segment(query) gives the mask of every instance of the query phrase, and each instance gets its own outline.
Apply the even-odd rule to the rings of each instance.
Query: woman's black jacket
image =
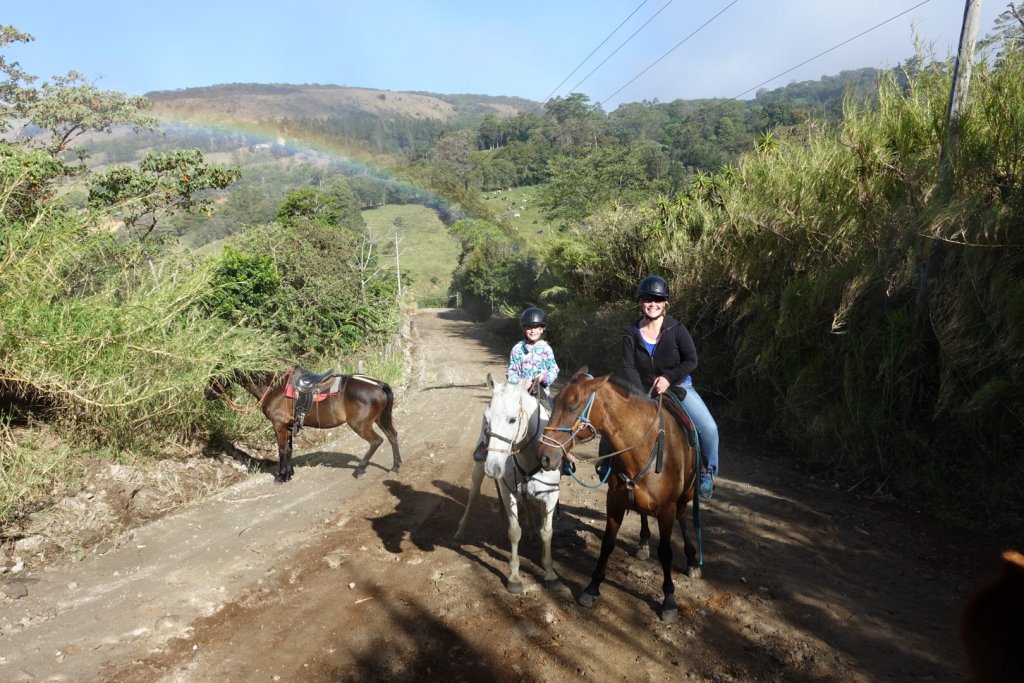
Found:
[[[665,315],[660,336],[654,348],[653,356],[647,352],[637,326],[638,321],[626,327],[623,332],[622,343],[622,357],[623,367],[627,380],[638,390],[644,393],[648,392],[658,376],[665,376],[672,386],[679,384],[697,367],[698,360],[694,342],[686,326],[671,316]]]

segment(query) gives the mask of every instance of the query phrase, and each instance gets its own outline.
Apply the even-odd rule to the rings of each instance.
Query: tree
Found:
[[[432,154],[432,160],[437,171],[435,178],[438,183],[437,187],[467,192],[470,184],[470,176],[474,166],[471,153],[476,148],[473,130],[465,129],[443,135],[438,139]]]
[[[356,232],[365,225],[361,212],[359,201],[343,178],[335,178],[325,190],[306,188],[290,192],[286,196],[278,211],[278,219],[283,223],[291,225],[302,219],[324,226],[345,228]]]
[[[497,117],[492,114],[486,114],[478,127],[478,142],[480,149],[488,150],[504,146],[506,136],[504,127]]]
[[[11,138],[11,144],[44,151],[56,159],[66,152],[70,152],[81,162],[90,156],[86,149],[73,147],[73,141],[85,133],[94,132],[110,133],[117,126],[131,126],[135,132],[156,129],[156,119],[145,113],[152,108],[152,102],[143,97],[129,97],[116,91],[104,91],[87,82],[81,74],[72,70],[65,76],[56,76],[38,88],[31,86],[38,78],[23,71],[17,62],[10,62],[0,53],[0,74],[5,78],[0,83],[0,132],[9,131],[16,120],[22,124],[22,132],[34,127],[44,131],[43,135],[19,135]],[[35,38],[8,25],[0,25],[0,48],[19,42],[31,42]],[[76,167],[65,166],[54,177],[84,173],[86,169],[80,165]]]
[[[46,149],[55,155],[68,150],[73,140],[86,133],[93,132],[110,133],[117,126],[132,126],[135,132],[156,129],[156,119],[143,113],[153,108],[152,102],[144,97],[129,97],[120,92],[104,91],[85,81],[81,74],[73,71],[64,76],[54,77],[52,81],[44,83],[39,91],[27,101],[22,101],[15,109],[20,115],[24,115],[31,124],[48,132],[49,138],[44,144]],[[82,161],[89,156],[86,149],[76,148],[75,153]]]
[[[1008,9],[999,14],[994,21],[992,31],[977,42],[977,49],[982,50],[997,48],[997,53],[996,65],[1000,64],[1004,61],[1006,52],[1013,50],[1024,50],[1024,6],[1010,1],[1007,5]]]
[[[657,191],[658,186],[648,174],[648,170],[656,171],[664,167],[660,162],[665,159],[647,146],[629,148],[616,144],[592,149],[582,156],[559,154],[549,164],[550,179],[538,192],[538,201],[549,220],[581,220],[605,205],[614,202],[633,204],[645,196]]]
[[[573,93],[565,98],[556,97],[544,104],[547,115],[545,123],[546,133],[554,146],[561,147],[587,146],[591,147],[599,145],[603,140],[606,128],[606,121],[599,105],[590,105],[588,96],[580,93]]]
[[[146,241],[162,216],[180,211],[188,213],[199,212],[211,214],[212,202],[200,194],[205,190],[223,189],[240,178],[240,169],[206,164],[200,150],[178,151],[165,153],[150,152],[135,169],[127,166],[117,167],[91,178],[88,199],[89,207],[96,209],[109,208],[120,214],[127,230],[141,241]]]
[[[0,73],[4,78],[0,83],[0,133],[9,130],[11,122],[18,114],[17,108],[31,91],[27,86],[36,79],[22,70],[18,62],[10,62],[0,53]],[[19,31],[12,26],[6,25],[0,25],[0,50],[14,43],[26,43],[34,40],[31,35]]]

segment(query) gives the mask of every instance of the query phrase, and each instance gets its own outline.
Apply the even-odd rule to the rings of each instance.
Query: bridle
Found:
[[[520,440],[520,426],[526,413],[522,399],[520,396],[518,416],[516,420],[517,426],[515,434],[510,438],[494,432],[488,427],[483,431],[489,442],[493,438],[508,444],[508,448],[495,448],[487,447],[488,452],[507,453],[513,455],[524,449],[526,445],[536,438],[539,431],[541,407],[538,400],[536,415],[536,428],[531,428],[531,422],[527,416],[526,423],[526,432]]]
[[[211,378],[210,386],[233,412],[240,415],[243,414],[242,410],[234,400],[228,395],[227,390],[230,380],[225,378],[222,382],[220,377]],[[280,373],[274,373],[268,383],[266,388],[256,402],[256,407],[261,407],[267,396],[277,383]],[[290,368],[285,374],[286,379],[290,376],[294,368]]]
[[[591,422],[590,415],[596,396],[596,389],[590,395],[571,427],[545,426],[544,432],[564,432],[570,434],[563,442],[549,436],[545,433],[541,437],[541,444],[560,450],[562,458],[566,458],[575,446],[589,442],[598,435],[598,430]],[[660,425],[659,434],[659,439],[664,439],[664,424],[662,408],[663,395],[659,395],[655,418],[642,435],[638,443],[616,451],[599,456],[592,460],[604,460],[626,452],[632,450],[643,442],[656,424]],[[589,433],[584,438],[578,438],[579,434],[585,430]],[[592,375],[581,375],[588,379],[593,379]]]
[[[590,420],[590,412],[596,397],[596,390],[590,394],[583,408],[577,416],[571,427],[560,427],[548,425],[544,428],[545,434],[541,435],[540,441],[544,445],[557,448],[562,452],[562,458],[566,457],[575,445],[589,442],[597,436],[598,432]],[[561,442],[547,435],[547,432],[566,432],[570,435]],[[583,438],[578,438],[579,434],[586,429],[589,433]]]

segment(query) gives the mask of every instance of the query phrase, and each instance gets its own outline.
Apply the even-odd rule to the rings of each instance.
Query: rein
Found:
[[[544,428],[544,432],[569,432],[569,437],[564,441],[560,442],[546,435],[541,435],[541,444],[557,448],[561,451],[563,458],[567,456],[575,445],[587,443],[597,436],[598,431],[593,425],[589,417],[597,392],[592,392],[582,410],[571,427],[554,427],[549,425]],[[664,433],[663,408],[663,395],[659,395],[655,418],[642,435],[639,442],[631,446],[604,455],[593,457],[584,457],[574,456],[580,462],[598,461],[610,458],[632,450],[643,443],[655,425],[660,423],[659,438],[663,438]],[[585,429],[589,431],[589,435],[584,438],[577,440],[577,435]]]
[[[276,373],[269,382],[267,387],[257,401],[256,406],[261,406],[266,397],[276,384],[277,382],[277,375]],[[288,370],[285,375],[284,379],[285,383],[289,380],[291,375],[295,368],[293,367]]]

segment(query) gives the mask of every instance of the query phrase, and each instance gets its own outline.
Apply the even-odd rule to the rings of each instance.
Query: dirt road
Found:
[[[704,580],[675,576],[681,619],[669,626],[657,620],[661,574],[656,561],[632,558],[639,526],[636,515],[628,516],[597,607],[588,610],[574,603],[594,566],[603,529],[603,489],[588,489],[563,477],[562,514],[555,522],[554,562],[566,588],[549,593],[542,585],[538,540],[522,543],[524,594],[511,596],[504,587],[509,545],[489,481],[463,544],[450,541],[468,494],[471,450],[488,395],[485,373],[503,373],[506,345],[454,311],[424,311],[411,320],[410,384],[399,391],[396,417],[405,463],[398,478],[388,477],[386,444],[362,481],[350,476],[364,442],[340,428],[312,452],[298,440],[295,479],[275,486],[269,473],[254,476],[206,501],[119,536],[106,551],[33,569],[0,603],[0,681],[232,681],[519,680],[870,681],[965,680],[955,633],[956,614],[967,592],[994,566],[996,545],[891,504],[846,493],[758,454],[755,435],[724,434],[723,475],[714,499],[703,507]]]

